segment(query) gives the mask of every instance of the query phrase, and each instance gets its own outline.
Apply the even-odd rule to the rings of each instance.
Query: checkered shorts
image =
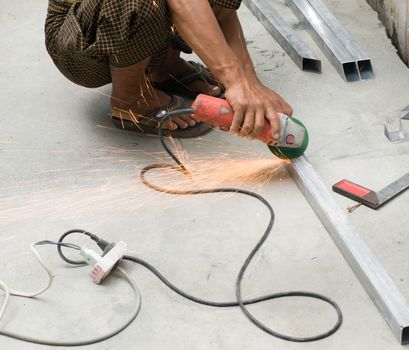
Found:
[[[59,0],[49,0],[48,11],[45,26],[46,47],[57,68],[70,80],[77,84],[87,87],[98,87],[111,82],[109,64],[121,67],[129,66],[141,61],[148,57],[157,55],[172,46],[185,52],[191,52],[190,48],[174,30],[166,4],[166,0],[82,0],[71,5]],[[210,5],[236,9],[240,6],[241,0],[209,0]]]

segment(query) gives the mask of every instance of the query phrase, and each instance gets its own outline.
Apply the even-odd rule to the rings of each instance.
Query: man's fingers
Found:
[[[292,107],[287,104],[284,105],[282,111],[283,109],[282,113],[288,116],[292,116],[293,115],[293,111]]]
[[[251,138],[254,128],[254,121],[255,115],[254,111],[250,110],[247,110],[245,115],[243,125],[242,123],[241,129],[239,135],[244,137],[246,136],[250,136]]]
[[[244,111],[240,109],[239,109],[235,111],[234,116],[232,123],[230,127],[230,132],[235,133],[233,134],[238,134],[244,119]]]
[[[271,129],[271,133],[274,140],[275,140],[276,142],[280,135],[280,122],[279,115],[276,111],[272,109],[268,109],[266,117],[270,122]]]
[[[253,133],[255,137],[259,135],[261,135],[262,131],[263,131],[264,125],[267,121],[265,115],[265,111],[262,109],[258,109],[256,112],[255,116],[254,129]]]

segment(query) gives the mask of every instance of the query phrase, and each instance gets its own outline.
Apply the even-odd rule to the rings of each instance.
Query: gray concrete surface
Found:
[[[0,278],[14,288],[31,290],[42,285],[46,279],[29,252],[29,243],[43,239],[56,239],[65,230],[80,227],[112,240],[126,240],[135,254],[151,262],[179,286],[196,295],[216,300],[233,299],[236,272],[267,224],[267,211],[254,200],[235,195],[215,195],[192,197],[177,197],[156,193],[143,186],[138,178],[139,170],[153,162],[169,162],[155,138],[145,138],[113,128],[109,119],[109,86],[94,91],[78,87],[65,80],[53,66],[45,51],[43,33],[46,2],[8,2],[0,0],[0,48],[0,103],[2,110],[0,144]],[[273,291],[308,290],[325,294],[338,302],[346,318],[340,331],[328,339],[311,344],[295,344],[276,339],[255,328],[238,310],[219,310],[192,304],[169,291],[153,276],[139,267],[124,265],[143,293],[143,303],[140,315],[130,328],[114,338],[87,349],[337,349],[401,349],[396,340],[293,182],[263,144],[240,139],[220,132],[214,132],[199,140],[183,141],[193,173],[203,186],[226,184],[256,190],[272,203],[278,217],[272,235],[250,268],[244,283],[244,295],[254,296]],[[245,7],[240,10],[249,46],[261,79],[279,92],[294,106],[295,112],[307,125],[311,136],[308,156],[328,187],[343,177],[377,190],[409,170],[409,143],[390,144],[383,135],[383,122],[409,103],[409,71],[398,57],[377,17],[364,0],[327,1],[328,5],[372,57],[376,80],[345,84],[323,56],[323,75],[301,72]],[[1,328],[52,339],[81,339],[103,333],[118,325],[130,311],[133,301],[131,290],[123,281],[112,279],[102,286],[96,286],[90,281],[88,268],[72,269],[61,263],[53,247],[40,249],[56,276],[53,288],[35,300],[12,298]],[[409,299],[408,251],[409,247],[407,213],[409,198],[407,192],[378,212],[362,207],[351,215],[352,220],[405,296]],[[280,331],[296,335],[310,335],[326,329],[336,319],[333,311],[326,306],[311,300],[280,300],[251,308],[265,322]],[[170,174],[154,173],[150,179],[161,185],[186,186],[182,179]],[[43,349],[47,348],[0,337],[0,349]],[[280,0],[273,4],[289,21],[296,21]],[[346,208],[352,202],[337,195],[338,204]],[[319,52],[307,35],[300,30],[300,34]],[[78,236],[74,242],[84,243]]]

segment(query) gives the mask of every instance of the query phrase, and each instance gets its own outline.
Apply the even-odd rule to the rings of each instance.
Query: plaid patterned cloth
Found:
[[[130,66],[148,57],[158,55],[171,46],[186,52],[191,52],[190,48],[174,30],[166,4],[166,0],[82,0],[72,4],[59,0],[49,0],[48,11],[45,26],[46,47],[57,68],[70,80],[77,84],[87,87],[98,87],[111,82],[109,64],[121,67]],[[210,5],[236,9],[240,6],[241,0],[209,0]]]

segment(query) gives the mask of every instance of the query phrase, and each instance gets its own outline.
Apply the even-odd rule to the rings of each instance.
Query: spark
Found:
[[[149,119],[147,118],[146,117],[142,115],[132,111],[133,110],[129,110],[129,112],[131,115],[131,116],[136,122],[138,124],[140,119]]]
[[[76,219],[78,215],[92,208],[94,213],[100,210],[107,210],[114,207],[121,207],[130,212],[134,212],[144,207],[159,207],[161,211],[166,207],[172,207],[180,205],[180,197],[176,196],[163,197],[158,201],[156,196],[152,195],[152,190],[142,185],[136,174],[128,178],[120,175],[104,176],[104,184],[88,183],[70,188],[53,188],[37,191],[0,199],[0,222],[7,223],[30,219],[62,217],[66,218],[70,216]],[[236,159],[226,152],[213,154],[191,160],[186,152],[176,140],[171,140],[171,147],[192,173],[195,181],[191,182],[181,174],[168,169],[152,171],[149,175],[149,181],[159,186],[168,187],[170,191],[174,189],[188,189],[211,188],[225,186],[236,186],[250,188],[259,188],[281,178],[280,172],[286,161],[258,156],[254,158]],[[110,151],[112,155],[126,155],[122,157],[99,157],[94,159],[104,162],[108,159],[113,159],[119,162],[133,162],[142,168],[146,162],[146,158],[140,162],[136,161],[133,157],[125,157],[141,152],[145,156],[156,158],[164,163],[168,156],[163,152],[146,152],[138,150],[112,147]],[[84,172],[80,168],[77,177],[80,180],[95,180],[95,175],[103,171],[95,167]],[[221,198],[228,198],[235,194],[225,194]],[[53,169],[63,172],[68,169]],[[75,169],[71,169],[70,174],[75,174]]]
[[[97,126],[95,127],[109,129],[118,131],[122,131],[114,127],[111,127],[103,125],[98,124],[94,126]]]
[[[155,98],[156,104],[160,106],[161,104],[156,90],[151,82],[153,80],[151,75],[149,71],[144,77],[146,86],[149,92],[151,92],[151,95]],[[151,91],[152,89],[152,93]]]
[[[152,76],[151,76],[150,72],[149,72],[144,75],[144,77],[145,83],[148,90],[150,94],[156,96],[156,92],[153,85],[151,81],[152,80]]]
[[[111,146],[110,149],[111,150],[115,152],[127,153],[142,152],[143,152],[142,150],[138,150],[122,148],[115,147]]]
[[[0,243],[3,243],[7,241],[12,240],[18,237],[15,235],[14,236],[10,236],[2,239],[0,239]]]
[[[128,112],[130,113],[128,115],[130,116],[131,120],[134,124],[136,126],[143,132],[143,129],[138,125],[139,123],[137,119],[131,109],[130,108]]]
[[[126,129],[125,128],[122,115],[122,111],[119,111],[119,114],[121,123],[122,129]]]
[[[183,86],[183,87],[189,91],[194,92],[192,88],[189,86],[185,84],[174,76],[175,75],[169,74],[169,77],[173,79],[179,84]],[[207,81],[204,81],[209,87],[210,85]]]
[[[146,105],[150,105],[149,104],[145,96],[144,92],[142,88],[142,86],[140,86],[140,93],[139,95],[143,101]]]

